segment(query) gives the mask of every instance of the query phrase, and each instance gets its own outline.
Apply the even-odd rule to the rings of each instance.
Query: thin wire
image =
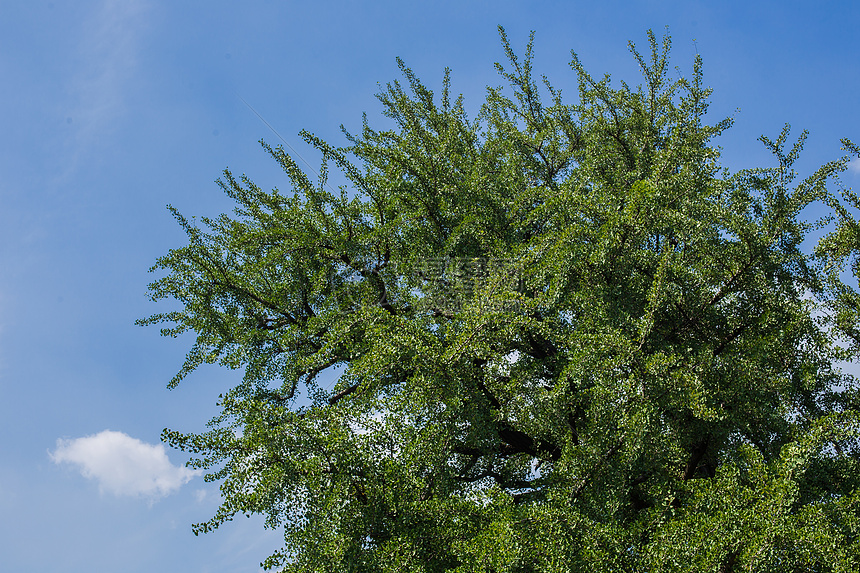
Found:
[[[291,150],[293,154],[303,161],[308,168],[313,171],[313,166],[300,154],[290,144],[265,118],[240,95],[236,92],[233,92],[274,134]],[[334,191],[328,183],[325,185]]]

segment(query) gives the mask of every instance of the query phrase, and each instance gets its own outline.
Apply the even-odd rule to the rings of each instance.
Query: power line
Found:
[[[268,127],[290,150],[293,154],[301,160],[309,169],[313,171],[313,166],[300,154],[290,144],[263,116],[240,95],[236,92],[234,94],[260,119],[262,123]],[[331,186],[326,183],[327,186],[334,191]]]

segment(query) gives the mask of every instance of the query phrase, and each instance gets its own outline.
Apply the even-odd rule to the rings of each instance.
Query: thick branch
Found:
[[[397,310],[389,303],[387,295],[387,290],[384,281],[377,270],[368,270],[363,266],[356,263],[346,254],[341,254],[340,260],[350,267],[357,271],[363,277],[374,282],[380,292],[378,302],[379,306],[392,315],[397,315]]]
[[[473,483],[486,478],[493,478],[499,486],[508,489],[535,489],[534,481],[529,480],[511,479],[507,480],[498,472],[489,469],[473,476],[456,476],[453,478],[460,482]]]
[[[743,323],[736,328],[735,328],[733,332],[716,347],[713,352],[713,356],[717,356],[722,353],[723,350],[750,326],[750,323]]]
[[[333,405],[345,397],[350,395],[358,389],[359,384],[357,383],[345,389],[330,397],[328,401],[330,405]]]
[[[700,463],[707,451],[710,440],[710,436],[706,436],[703,440],[697,443],[692,450],[688,461],[682,474],[682,480],[686,481],[691,479],[694,477]]]
[[[539,459],[544,459],[548,454],[548,458],[552,461],[557,461],[561,456],[561,449],[558,445],[539,438],[536,439],[522,431],[514,429],[508,423],[502,423],[502,427],[498,431],[499,436],[508,447],[504,448],[503,453],[510,455],[518,453],[525,453]]]

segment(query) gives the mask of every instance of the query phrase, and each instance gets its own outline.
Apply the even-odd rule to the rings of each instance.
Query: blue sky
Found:
[[[438,85],[444,66],[452,67],[453,90],[464,93],[470,110],[478,109],[486,84],[500,84],[492,64],[502,58],[495,26],[503,24],[515,46],[523,48],[530,30],[536,30],[536,69],[573,96],[576,78],[567,66],[573,48],[592,72],[637,82],[635,65],[625,45],[631,39],[644,46],[646,29],[671,30],[675,64],[688,71],[696,51],[704,57],[706,83],[714,88],[712,121],[731,114],[737,123],[721,140],[724,164],[732,170],[772,163],[756,138],[763,133],[775,138],[784,123],[811,131],[801,169],[841,156],[839,138],[860,139],[860,46],[857,39],[860,2],[731,1],[479,2],[396,3],[253,1],[242,3],[138,0],[60,2],[0,0],[0,323],[0,569],[9,571],[96,572],[144,571],[251,572],[280,542],[277,532],[265,532],[259,519],[237,521],[210,535],[194,538],[189,524],[210,518],[219,500],[217,486],[182,468],[185,457],[158,444],[162,427],[199,431],[215,412],[215,397],[236,379],[236,373],[204,368],[170,392],[165,385],[178,368],[191,340],[161,339],[156,328],[137,328],[133,320],[163,309],[146,299],[147,270],[156,258],[185,239],[164,206],[170,202],[186,215],[215,215],[232,207],[213,182],[227,166],[265,186],[288,186],[257,140],[279,141],[239,99],[246,99],[313,164],[318,156],[298,142],[297,132],[303,127],[334,143],[344,143],[338,125],[357,131],[365,110],[373,124],[381,108],[373,96],[380,84],[398,77],[394,57],[401,56],[429,85]],[[846,185],[860,184],[860,168],[844,175]]]

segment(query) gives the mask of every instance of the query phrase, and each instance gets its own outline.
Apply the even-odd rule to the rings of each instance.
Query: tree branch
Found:
[[[330,397],[328,401],[330,405],[333,405],[345,397],[350,395],[356,391],[359,387],[359,383],[357,383],[345,389]]]

